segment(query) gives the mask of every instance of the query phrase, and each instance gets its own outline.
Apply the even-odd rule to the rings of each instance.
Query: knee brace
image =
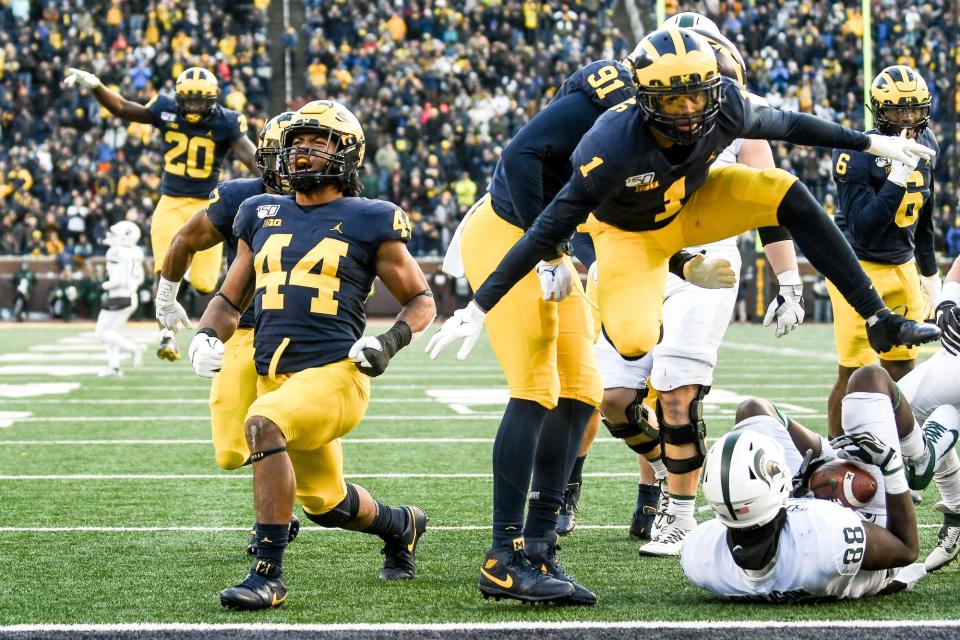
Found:
[[[691,457],[683,459],[672,458],[668,456],[666,446],[662,451],[663,462],[669,472],[673,474],[683,474],[698,470],[702,467],[707,452],[706,443],[706,429],[703,417],[702,400],[710,390],[710,386],[701,386],[699,393],[691,402],[689,409],[690,421],[682,425],[669,425],[664,421],[661,403],[658,398],[656,412],[660,425],[661,444],[679,445],[696,444],[696,453]]]
[[[614,424],[601,415],[601,421],[613,437],[624,441],[629,448],[639,454],[646,455],[660,444],[660,431],[651,425],[648,418],[649,410],[642,404],[648,393],[647,388],[637,389],[637,397],[625,408],[625,414],[627,418],[627,423],[618,425]]]
[[[305,515],[312,521],[323,527],[330,528],[340,528],[356,518],[359,511],[360,505],[359,495],[355,486],[347,482],[347,495],[342,501],[330,510],[322,514],[312,514],[304,510]]]

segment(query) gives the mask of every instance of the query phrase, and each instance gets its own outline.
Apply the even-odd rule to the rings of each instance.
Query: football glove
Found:
[[[550,302],[558,302],[566,298],[572,292],[574,274],[561,257],[550,261],[541,261],[536,268],[541,288],[543,300]]]
[[[436,359],[445,348],[458,340],[463,339],[463,344],[457,354],[457,358],[461,360],[466,359],[479,338],[482,331],[486,313],[472,300],[465,308],[457,310],[434,334],[424,349],[429,353],[431,359]]]
[[[71,87],[78,84],[90,89],[94,89],[102,85],[101,81],[95,74],[75,68],[66,68],[67,74],[64,80],[64,86]]]
[[[208,328],[202,328],[196,334],[191,341],[188,352],[190,361],[196,374],[204,378],[212,378],[220,369],[223,363],[224,345],[213,330]]]
[[[869,344],[877,353],[883,353],[901,345],[910,347],[929,342],[940,338],[941,333],[940,329],[932,325],[919,323],[908,319],[900,314],[894,313],[888,309],[883,309],[866,321],[866,328]]]
[[[797,474],[792,478],[792,487],[791,498],[808,498],[813,497],[812,492],[809,488],[809,482],[810,478],[815,471],[831,458],[822,456],[814,458],[812,449],[807,449],[801,465],[798,470]]]
[[[900,162],[906,165],[913,163],[914,168],[920,159],[932,160],[934,156],[934,151],[909,138],[876,134],[869,134],[869,144],[865,151],[876,156],[889,158]]]
[[[922,318],[927,320],[935,316],[935,307],[941,296],[942,284],[941,276],[937,273],[929,276],[920,276],[921,291],[923,296],[924,306]]]
[[[886,444],[871,433],[843,434],[830,442],[839,458],[859,461],[879,467],[884,476],[886,493],[895,494],[902,493],[908,490],[902,456],[895,448]]]
[[[720,258],[708,258],[702,254],[697,254],[683,265],[683,272],[685,280],[701,288],[712,289],[732,288],[736,285],[737,276],[728,260]]]
[[[156,298],[154,302],[156,318],[163,328],[175,332],[190,328],[191,324],[185,309],[177,302],[176,298],[180,283],[167,280],[161,276],[158,286]]]
[[[960,310],[955,302],[948,300],[939,304],[936,309],[936,324],[942,332],[940,339],[943,347],[950,354],[955,356],[960,354]]]
[[[785,335],[801,324],[805,316],[802,281],[798,270],[788,270],[777,275],[780,287],[778,294],[768,307],[762,326],[770,326],[776,318],[776,327],[775,336],[779,338]]]
[[[391,329],[377,337],[367,336],[360,339],[353,344],[348,354],[349,358],[353,360],[360,371],[371,377],[377,377],[385,371],[390,360],[400,349],[409,344],[412,338],[412,332],[408,324],[401,320],[396,322]]]
[[[919,163],[920,157],[916,156],[910,162],[904,162],[897,160],[892,160],[890,167],[890,171],[888,175],[888,180],[894,184],[905,188],[910,177]],[[904,129],[900,137],[906,139],[907,133]]]

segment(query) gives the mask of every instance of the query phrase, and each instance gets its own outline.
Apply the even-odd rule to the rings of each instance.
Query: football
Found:
[[[863,467],[849,461],[837,459],[824,463],[811,474],[808,485],[817,498],[834,501],[851,508],[861,508],[867,505],[874,497],[878,488],[875,478]]]

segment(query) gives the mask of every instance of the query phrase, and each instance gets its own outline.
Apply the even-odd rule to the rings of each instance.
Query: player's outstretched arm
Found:
[[[260,176],[260,171],[256,163],[255,158],[256,148],[250,139],[245,134],[231,142],[231,149],[240,161],[256,176]]]
[[[201,209],[193,215],[174,237],[164,259],[155,301],[155,310],[157,319],[165,328],[176,332],[190,327],[189,319],[184,309],[177,301],[177,294],[182,280],[196,253],[213,247],[225,240],[208,218],[206,209]]]
[[[118,93],[104,86],[97,76],[89,72],[74,68],[67,68],[64,84],[69,87],[76,85],[84,86],[92,90],[94,96],[100,104],[113,114],[126,120],[148,124],[153,122],[152,114],[145,106],[125,99]]]
[[[390,240],[381,244],[377,256],[377,274],[394,297],[404,305],[394,324],[388,331],[376,337],[366,336],[357,341],[350,349],[349,357],[355,361],[360,371],[372,377],[378,376],[384,372],[391,358],[402,348],[406,346],[429,327],[436,315],[436,308],[432,293],[421,269],[402,241]]]

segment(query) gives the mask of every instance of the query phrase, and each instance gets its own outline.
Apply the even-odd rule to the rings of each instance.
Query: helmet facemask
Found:
[[[318,126],[289,129],[284,132],[285,145],[280,154],[280,176],[287,181],[293,191],[308,192],[330,184],[338,186],[342,190],[359,170],[363,141],[342,134],[327,127]],[[292,144],[298,134],[317,133],[313,141],[306,144]],[[317,141],[324,141],[324,145],[318,145]]]
[[[656,131],[675,144],[690,145],[709,133],[713,128],[720,110],[721,82],[719,75],[705,82],[694,82],[663,87],[639,86],[637,92],[637,104],[644,114],[648,122]],[[669,113],[675,108],[671,103],[676,104],[676,98],[685,96],[699,108],[692,113]]]

